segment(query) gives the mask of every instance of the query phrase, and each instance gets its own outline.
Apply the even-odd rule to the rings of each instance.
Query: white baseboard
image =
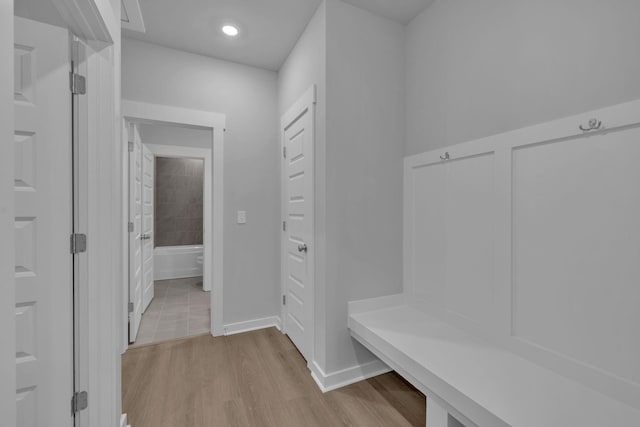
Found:
[[[120,423],[120,427],[131,427],[127,425],[127,414],[122,414],[121,417]]]
[[[276,316],[234,323],[224,325],[224,335],[231,335],[261,329],[272,327],[275,327],[280,330],[281,328],[281,321],[280,317]]]
[[[392,371],[389,367],[381,361],[377,359],[369,362],[327,374],[319,367],[315,361],[310,364],[311,374],[319,388],[324,393],[370,378]]]
[[[174,269],[170,271],[154,270],[154,280],[161,280],[178,279],[194,277],[203,276],[202,268],[184,268],[182,269]]]

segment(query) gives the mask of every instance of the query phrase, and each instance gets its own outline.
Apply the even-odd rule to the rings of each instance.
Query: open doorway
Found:
[[[123,101],[123,129],[130,151],[122,161],[130,167],[123,183],[131,197],[126,199],[128,207],[123,214],[129,222],[126,253],[130,255],[126,262],[125,316],[129,327],[124,336],[129,338],[125,344],[143,344],[208,332],[218,336],[223,333],[222,320],[222,168],[224,116],[219,114],[157,105]]]
[[[210,166],[212,130],[187,128],[168,124],[148,123],[131,123],[129,133],[133,137],[130,146],[130,220],[132,224],[130,236],[130,294],[129,343],[138,345],[185,337],[210,332],[211,321],[210,280],[204,277],[204,256],[206,251],[204,239],[204,211],[205,165]]]

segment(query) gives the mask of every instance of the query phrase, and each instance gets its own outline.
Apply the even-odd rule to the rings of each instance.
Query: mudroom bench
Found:
[[[515,427],[619,427],[640,426],[640,411],[518,356],[456,327],[430,316],[413,298],[400,294],[387,297],[350,302],[348,323],[352,336],[405,379],[427,396],[427,427],[465,426],[496,427],[510,426]]]
[[[404,158],[403,201],[403,283],[401,294],[349,303],[348,326],[353,337],[427,395],[427,427],[463,426],[498,427],[640,427],[640,266],[638,262],[640,234],[640,100]]]

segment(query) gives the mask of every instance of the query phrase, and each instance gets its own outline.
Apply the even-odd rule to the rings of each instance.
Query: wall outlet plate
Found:
[[[237,211],[237,223],[240,224],[245,224],[246,222],[246,211]]]

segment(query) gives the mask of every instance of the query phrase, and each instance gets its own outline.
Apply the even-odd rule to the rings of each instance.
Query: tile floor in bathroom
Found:
[[[210,331],[210,292],[202,291],[202,277],[155,281],[154,298],[143,315],[137,338],[133,345],[145,344],[206,333]]]

